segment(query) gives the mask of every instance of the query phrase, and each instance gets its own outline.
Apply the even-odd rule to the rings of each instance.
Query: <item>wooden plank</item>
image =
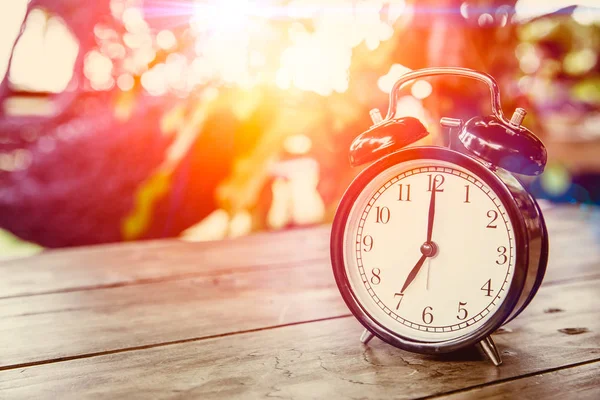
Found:
[[[168,279],[179,279],[192,276],[211,275],[231,270],[282,266],[317,259],[329,259],[329,241],[323,239],[329,236],[329,226],[274,233],[264,233],[236,239],[214,242],[190,243],[177,240],[151,241],[87,247],[75,249],[50,251],[41,255],[19,260],[0,262],[0,298],[46,293],[153,282]]]
[[[260,267],[278,267],[310,260],[329,260],[329,242],[330,226],[281,232],[258,234],[236,239],[217,242],[189,243],[176,240],[152,241],[88,247],[75,249],[50,251],[41,255],[20,260],[0,262],[0,273],[4,277],[0,282],[0,298],[118,286],[222,273],[230,270]],[[577,276],[597,277],[600,272],[597,266],[600,259],[600,234],[595,227],[600,225],[600,209],[591,207],[584,209],[574,206],[558,206],[546,210],[546,217],[551,239],[551,255],[546,282],[562,281]]]
[[[554,399],[558,400],[571,399],[586,400],[584,399],[596,400],[600,398],[600,362],[592,362],[592,363],[531,376],[464,391],[455,394],[439,397],[448,400],[475,399],[486,399],[495,400],[516,398],[537,400],[538,399],[550,400]]]
[[[25,364],[73,356],[211,336],[332,317],[349,314],[336,288],[328,264],[317,262],[283,270],[260,269],[223,275],[219,277],[207,276],[192,279],[106,289],[6,299],[0,302],[0,368],[17,364]]]
[[[246,267],[241,262],[238,269],[226,269],[227,261],[211,260],[222,266],[197,277],[156,283],[24,297],[7,298],[0,301],[0,367],[21,364],[25,364],[134,347],[220,335],[278,325],[342,316],[348,313],[335,286],[328,258],[327,260],[286,264],[282,268]],[[588,263],[578,264],[576,259],[565,258],[558,254],[558,265],[552,260],[549,275],[564,277],[569,280],[580,277],[588,279],[590,270],[600,271],[599,256]],[[318,228],[312,236],[309,230],[283,236],[295,242],[297,233],[314,238],[328,231]],[[181,257],[182,263],[190,263],[193,258],[202,258],[203,252],[190,250]],[[312,248],[319,248],[320,240],[307,239],[300,247],[308,254]],[[134,270],[143,271],[147,264],[145,257],[138,265],[132,265]],[[579,244],[592,239],[587,236],[582,237],[572,234]],[[553,250],[569,254],[566,249],[554,245]],[[110,272],[115,267],[107,261],[106,268]],[[578,221],[579,232],[586,232]],[[561,308],[561,304],[553,303],[552,308]],[[53,337],[51,347],[47,342],[48,337]],[[585,265],[590,269],[581,269],[579,265]],[[232,252],[240,248],[234,246]]]
[[[544,283],[549,284],[570,280],[584,278],[600,277],[600,208],[585,206],[558,206],[545,211],[550,239],[550,250],[549,263]]]
[[[81,398],[85,397],[110,398],[163,398],[242,399],[271,397],[286,398],[410,398],[435,395],[539,373],[579,363],[600,361],[600,301],[599,280],[547,286],[522,316],[510,324],[510,330],[494,336],[505,363],[499,368],[483,360],[478,353],[468,352],[443,356],[425,356],[403,352],[376,339],[366,348],[358,342],[361,326],[352,318],[323,321],[127,352],[123,352],[4,371],[0,371],[0,393],[7,398]],[[587,328],[585,332],[576,335],[560,332],[565,328]],[[560,305],[564,312],[550,313],[543,311]]]

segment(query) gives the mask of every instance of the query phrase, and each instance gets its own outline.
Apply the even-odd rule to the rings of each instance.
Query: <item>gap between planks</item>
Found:
[[[558,285],[574,283],[586,280],[596,280],[600,279],[600,272],[599,274],[595,274],[576,276],[571,278],[567,278],[545,281],[543,281],[541,287],[557,286]]]
[[[415,400],[422,400],[437,399],[461,393],[467,394],[473,390],[492,387],[493,386],[535,376],[578,367],[589,365],[596,363],[600,366],[600,358],[568,364],[562,366],[554,367],[543,370],[527,373],[517,376],[502,378],[494,381],[467,387],[446,392],[443,392],[432,395],[415,398]]]
[[[297,266],[304,263],[329,262],[329,258],[321,256],[286,263],[260,264],[224,269],[220,271],[216,270],[202,272],[192,272],[175,275],[169,275],[111,282],[102,284],[82,285],[65,288],[35,292],[27,292],[5,296],[0,296],[0,300],[45,295],[117,288],[140,285],[177,281],[206,276],[219,276],[241,272],[246,269],[261,268],[271,270],[275,270]],[[567,229],[551,229],[555,224],[559,228],[563,220],[554,221],[555,217],[566,217],[559,214],[569,214],[577,213],[576,217],[581,218],[581,210],[575,207],[554,206],[544,208],[546,220],[550,219],[550,235],[567,236],[565,232],[578,231],[582,227],[575,221],[568,219]],[[313,231],[318,235],[324,235],[326,231],[328,238],[329,227],[322,226],[317,228],[306,228],[286,233],[286,239],[292,240],[297,235],[301,236],[299,240],[305,235]],[[575,282],[581,279],[595,279],[600,278],[600,274],[591,274],[586,276],[583,275],[575,278],[558,278],[554,280],[545,280],[543,284],[547,286]],[[117,248],[122,244],[117,243],[92,247],[85,247],[66,250],[66,252],[78,253],[93,250]],[[151,249],[162,246],[167,248],[171,241],[156,240],[136,243],[141,247],[147,246]],[[261,233],[241,239],[246,241],[269,236],[274,233]],[[600,215],[595,208],[583,212],[587,214]],[[209,246],[211,242],[203,242],[202,246]],[[0,267],[12,264],[8,263],[0,263]],[[220,245],[228,241],[222,241]],[[556,212],[560,216],[555,216]]]
[[[57,294],[78,292],[83,291],[111,289],[133,286],[155,284],[166,282],[173,282],[202,277],[215,277],[232,274],[244,273],[248,273],[259,267],[264,270],[270,270],[274,271],[284,269],[292,268],[303,265],[307,263],[329,262],[329,259],[315,258],[291,263],[287,263],[234,268],[226,269],[219,271],[210,271],[203,273],[191,273],[151,278],[143,278],[130,281],[126,281],[103,284],[83,286],[54,290],[17,294],[18,295],[0,296],[0,300]],[[542,286],[553,286],[577,282],[584,280],[593,280],[600,279],[600,273],[598,274],[582,275],[568,278],[543,281]]]
[[[351,318],[352,314],[344,314],[335,316],[292,322],[284,324],[280,324],[264,327],[247,329],[233,332],[227,332],[205,336],[180,339],[175,340],[128,347],[117,349],[80,354],[71,356],[59,357],[43,360],[8,365],[0,367],[0,372],[18,369],[58,363],[83,359],[87,359],[102,356],[144,350],[194,342],[201,342],[205,340],[224,338],[264,331],[276,330],[282,328],[347,318]],[[471,386],[446,392],[437,393],[429,396],[421,397],[423,399],[432,399],[470,391],[476,389],[504,383],[541,374],[549,373],[562,370],[600,362],[600,358],[594,358],[594,359],[547,368],[517,376],[498,379],[494,381]]]
[[[42,365],[51,364],[95,357],[148,349],[201,341],[205,340],[221,338],[237,335],[271,330],[293,326],[339,319],[348,318],[352,316],[351,314],[344,314],[344,315],[301,321],[284,324],[270,326],[223,333],[205,336],[195,337],[157,343],[129,347],[104,351],[81,354],[31,362],[25,363],[0,366],[0,372],[5,371],[22,368],[34,367]]]
[[[594,359],[551,367],[534,371],[523,373],[517,376],[502,378],[498,378],[493,381],[473,385],[463,388],[441,392],[431,395],[416,397],[413,398],[417,399],[436,399],[459,394],[469,394],[469,391],[491,387],[505,383],[518,381],[522,379],[530,378],[538,375],[542,375],[588,365],[600,365],[600,358],[594,358]],[[339,316],[341,317],[324,318],[313,322],[346,318],[351,316]],[[272,329],[277,327],[257,329],[245,331],[251,333],[259,331]],[[31,365],[24,365],[21,367],[27,367],[48,364],[48,361]],[[108,355],[123,352],[118,350],[116,351],[105,352],[101,355]],[[291,323],[283,326],[305,325],[305,322]],[[143,346],[142,350],[159,346]],[[232,336],[224,333],[224,335],[214,335],[214,337]],[[177,341],[176,343],[189,342],[193,340]],[[87,357],[74,357],[73,359],[89,358]],[[71,361],[69,360],[61,360],[64,361]]]
[[[39,362],[33,362],[29,364],[14,365],[9,368],[4,368],[1,370],[13,369],[37,366],[48,364],[54,364],[57,362],[92,358],[97,356],[117,354],[135,350],[142,350],[184,343],[195,342],[199,342],[205,339],[216,338],[231,337],[237,335],[238,333],[247,334],[289,326],[306,325],[313,322],[320,322],[339,319],[350,318],[350,315],[344,315],[312,320],[313,321],[304,321],[267,327],[253,329],[232,333],[219,334],[206,337],[185,339],[157,344],[152,344],[102,352],[92,353],[82,355]],[[590,360],[568,363],[561,365],[546,368],[542,367],[538,370],[524,373],[517,376],[502,378],[498,378],[493,381],[472,385],[468,387],[438,393],[420,398],[438,398],[455,394],[466,393],[471,390],[474,390],[504,383],[511,382],[537,375],[550,373],[586,365],[592,365],[600,361],[600,358],[596,357]]]
[[[57,294],[78,292],[84,291],[110,289],[141,285],[156,284],[166,282],[173,282],[202,277],[216,277],[233,274],[246,273],[254,271],[258,268],[271,271],[298,267],[310,263],[329,262],[329,259],[324,259],[320,257],[288,263],[276,263],[268,265],[253,265],[242,267],[237,267],[219,270],[208,270],[204,272],[195,272],[150,278],[144,278],[127,281],[115,282],[103,284],[78,286],[69,288],[36,292],[24,293],[6,296],[0,296],[0,300],[28,297]]]
[[[224,333],[201,337],[195,337],[119,349],[96,352],[20,364],[14,364],[10,366],[0,367],[0,371],[28,367],[107,355],[132,351],[141,350],[178,344],[231,336],[239,334],[244,334],[302,324],[350,317],[349,314],[305,321],[299,321],[291,323]],[[29,294],[31,296],[99,289],[108,289],[121,287],[183,280],[201,276],[219,276],[234,273],[243,273],[252,271],[254,268],[249,269],[246,267],[225,269],[221,271],[208,271],[204,273],[189,273],[172,276],[140,279],[133,281],[91,286],[86,286]],[[534,373],[529,373],[516,377],[506,378],[487,383],[425,397],[423,398],[436,398],[480,388],[491,386],[541,374],[547,373],[598,362],[599,358],[578,363],[574,363],[538,371]],[[261,268],[269,270],[279,270],[311,262],[326,261],[322,256],[311,260],[306,260],[290,263],[269,265],[267,266],[261,265]],[[554,286],[562,284],[598,278],[599,274],[594,275],[560,279],[544,282],[545,286]],[[6,298],[23,297],[28,295],[6,296]]]

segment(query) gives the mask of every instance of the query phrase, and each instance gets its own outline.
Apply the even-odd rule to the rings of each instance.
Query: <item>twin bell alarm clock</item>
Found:
[[[348,307],[365,329],[360,341],[366,344],[375,336],[396,347],[417,353],[434,354],[451,352],[477,344],[495,365],[501,364],[501,358],[490,335],[502,325],[519,315],[534,297],[543,280],[548,258],[548,234],[540,208],[515,175],[537,175],[543,172],[548,157],[544,145],[532,132],[521,126],[526,111],[518,108],[509,121],[502,112],[498,85],[490,75],[463,68],[431,68],[410,72],[400,78],[391,90],[388,113],[384,120],[378,110],[370,111],[374,125],[355,139],[350,147],[350,162],[355,166],[370,163],[349,186],[338,207],[331,232],[331,260],[336,283]],[[453,118],[441,118],[441,124],[455,140],[452,147],[405,147],[429,134],[424,125],[415,117],[397,117],[397,94],[404,85],[416,79],[441,75],[469,78],[486,83],[491,93],[491,115],[474,117],[467,121]]]

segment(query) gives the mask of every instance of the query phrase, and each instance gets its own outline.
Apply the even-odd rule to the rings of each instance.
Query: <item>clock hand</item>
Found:
[[[406,289],[413,281],[417,275],[423,265],[425,260],[427,257],[427,255],[423,254],[417,263],[410,272],[400,292],[402,295]]]
[[[437,246],[431,241],[432,237],[433,225],[435,214],[436,184],[436,179],[434,178],[432,185],[432,192],[431,196],[428,216],[427,239],[425,243],[421,247],[422,256],[410,272],[400,292],[400,293],[404,293],[405,289],[411,284],[420,270],[426,258],[434,256],[437,251]]]
[[[426,243],[430,243],[432,240],[433,225],[434,221],[435,213],[436,187],[436,179],[434,178],[432,185],[432,192],[430,200],[428,219],[427,236]]]
[[[432,237],[433,225],[435,214],[436,184],[436,179],[434,178],[432,185],[432,192],[431,196],[428,216],[427,239],[425,243],[421,247],[422,256],[410,272],[400,292],[402,295],[406,289],[413,281],[424,264],[425,259],[435,256],[437,252],[437,245],[431,241]]]

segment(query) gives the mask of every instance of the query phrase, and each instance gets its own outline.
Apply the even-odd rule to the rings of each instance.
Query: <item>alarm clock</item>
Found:
[[[447,353],[477,344],[495,365],[501,365],[501,357],[490,335],[502,325],[516,317],[532,300],[543,280],[548,258],[548,234],[540,207],[516,175],[537,175],[543,172],[548,157],[544,145],[533,133],[521,125],[526,112],[519,108],[508,121],[502,112],[498,85],[490,75],[463,68],[428,68],[407,73],[398,80],[391,91],[387,116],[383,119],[377,109],[370,112],[374,125],[355,139],[350,148],[350,163],[355,166],[371,162],[353,181],[342,198],[335,215],[331,236],[331,260],[336,283],[347,306],[365,329],[360,339],[365,345],[375,336],[392,345],[408,351],[427,354]],[[412,80],[440,75],[470,78],[487,84],[491,94],[491,115],[474,117],[467,121],[442,117],[441,124],[453,138],[449,147],[405,147],[429,134],[424,126],[417,118],[397,116],[397,93],[405,85]]]

